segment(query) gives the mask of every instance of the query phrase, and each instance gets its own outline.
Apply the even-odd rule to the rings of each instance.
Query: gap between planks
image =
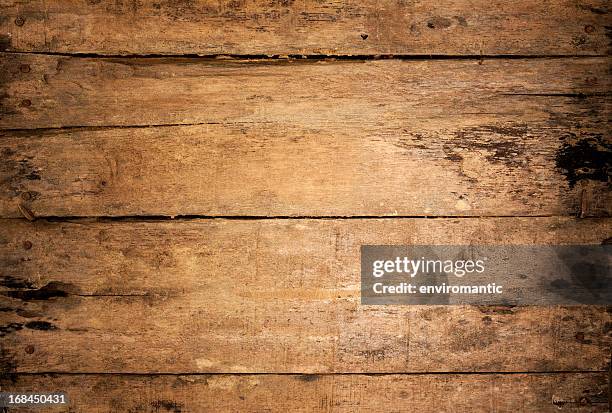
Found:
[[[566,374],[596,374],[607,373],[609,370],[554,370],[550,371],[452,371],[430,372],[332,372],[311,373],[291,372],[182,372],[157,372],[153,373],[133,372],[81,372],[59,371],[25,372],[9,372],[3,374],[14,376],[32,376],[51,375],[74,376],[140,376],[144,377],[163,376],[275,376],[438,376],[459,375],[472,376],[503,375],[507,376],[516,375],[543,375]]]
[[[335,215],[321,216],[295,215],[297,216],[267,215],[178,215],[174,216],[164,215],[138,215],[104,216],[36,216],[31,220],[26,218],[0,217],[0,220],[26,220],[33,221],[85,223],[90,222],[146,222],[214,220],[253,221],[278,220],[362,220],[367,219],[376,220],[383,219],[387,220],[398,219],[423,219],[428,220],[443,219],[487,219],[491,218],[502,219],[537,218],[578,218],[582,220],[603,220],[611,217],[603,216],[587,216],[583,217],[578,214],[556,215],[535,214],[533,215],[477,215],[473,216],[467,215],[361,215],[339,216]]]
[[[495,59],[555,59],[578,58],[596,58],[609,57],[609,54],[582,55],[576,54],[473,54],[461,55],[439,54],[269,54],[197,54],[193,53],[179,54],[154,53],[148,54],[119,54],[85,53],[40,52],[32,51],[0,51],[0,55],[44,55],[83,58],[132,58],[136,59],[151,58],[186,58],[216,60],[263,60],[296,61],[342,60],[351,61],[376,60],[413,60],[417,61],[428,60],[472,60]]]

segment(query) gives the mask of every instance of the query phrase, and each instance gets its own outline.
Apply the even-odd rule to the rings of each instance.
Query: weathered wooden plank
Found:
[[[578,374],[562,374],[406,375],[186,375],[179,376],[57,375],[13,376],[14,381],[5,380],[2,384],[2,391],[63,390],[69,395],[71,412],[106,412],[110,411],[133,412],[236,412],[240,411],[291,412],[468,412],[472,413],[507,412],[606,412],[608,408],[607,383],[606,373]],[[46,408],[45,411],[66,411],[60,409]],[[10,408],[14,412],[28,411]]]
[[[21,218],[24,206],[35,216],[205,215],[282,216],[500,216],[567,215],[596,216],[612,214],[612,193],[608,184],[612,155],[609,131],[596,126],[583,125],[574,132],[564,127],[547,126],[546,122],[518,123],[507,120],[474,117],[461,124],[439,120],[434,125],[412,126],[399,130],[382,126],[378,129],[325,127],[321,129],[262,125],[210,125],[152,128],[85,130],[55,130],[40,132],[0,132],[0,152],[4,157],[0,171],[0,216]]]
[[[20,202],[36,216],[63,215],[96,216],[137,215],[300,215],[304,216],[383,215],[607,215],[611,209],[610,175],[610,79],[604,59],[487,61],[483,64],[461,61],[403,62],[399,61],[299,63],[239,62],[163,59],[86,59],[11,55],[3,60],[6,72],[3,127],[28,128],[48,126],[120,124],[211,123],[187,127],[86,129],[24,133],[2,132],[0,145],[5,161],[0,167],[0,215],[18,217]]]
[[[495,54],[560,55],[581,55],[604,54],[609,50],[609,4],[606,0],[536,2],[524,0],[510,2],[499,0],[417,2],[413,1],[317,1],[313,0],[283,1],[161,1],[151,0],[124,2],[92,0],[86,3],[69,0],[30,2],[3,0],[0,4],[3,17],[0,22],[1,45],[3,50],[74,53],[135,54],[341,54],[402,54],[491,55]]]
[[[292,372],[316,373],[327,372],[538,371],[605,370],[610,360],[611,311],[601,307],[529,307],[505,308],[444,306],[363,306],[359,304],[359,248],[365,244],[534,244],[599,243],[610,237],[610,220],[595,219],[539,218],[519,219],[500,218],[494,219],[206,220],[139,222],[96,222],[54,223],[5,220],[0,230],[4,370],[23,372]]]
[[[301,125],[321,128],[328,124],[368,128],[385,126],[398,128],[450,118],[460,123],[475,115],[512,116],[522,122],[538,119],[548,120],[553,124],[586,120],[587,114],[599,122],[607,122],[610,108],[609,94],[612,80],[608,74],[609,63],[606,58],[487,60],[483,62],[460,60],[401,61],[397,60],[360,61],[232,60],[167,58],[129,59],[99,59],[41,55],[5,54],[0,60],[0,87],[3,91],[1,128],[34,128],[76,126],[115,126],[209,123],[267,123]]]

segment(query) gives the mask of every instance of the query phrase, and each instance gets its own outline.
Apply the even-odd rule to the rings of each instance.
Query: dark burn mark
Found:
[[[32,321],[25,323],[25,327],[29,329],[42,331],[46,331],[57,330],[57,327],[51,323],[44,321]]]
[[[13,374],[16,371],[17,365],[13,356],[5,348],[1,347],[0,350],[0,378],[4,380],[8,379],[15,384],[17,381],[17,376]]]
[[[31,289],[35,286],[28,280],[18,278],[11,276],[0,276],[0,286],[13,289]]]
[[[608,13],[608,11],[600,8],[595,7],[588,5],[581,5],[583,4],[577,6],[582,10],[586,11],[590,11],[591,13],[600,15],[604,15]]]
[[[569,184],[570,188],[574,187],[578,181],[585,180],[592,180],[610,183],[611,172],[612,148],[612,144],[605,142],[602,134],[593,134],[584,138],[579,138],[574,134],[569,134],[562,138],[565,142],[561,146],[557,153],[555,158],[556,166],[565,176]]]
[[[4,148],[2,153],[7,155],[0,164],[0,185],[4,185],[9,191],[9,195],[14,196],[27,192],[31,181],[38,181],[42,179],[40,171],[33,163],[31,157],[19,155],[12,148]],[[35,197],[38,193],[34,191],[29,191],[31,195]],[[0,107],[0,112],[3,110]]]
[[[452,21],[450,19],[442,17],[433,17],[428,20],[427,25],[430,29],[445,29],[451,26],[452,25]]]
[[[171,400],[160,399],[162,400],[156,400],[151,402],[151,406],[158,411],[162,409],[169,412],[177,413],[181,413],[183,405]]]
[[[576,341],[577,341],[582,344],[592,344],[592,340],[586,339],[585,338],[585,334],[582,332],[578,332],[575,336]]]
[[[0,51],[6,51],[10,49],[11,47],[11,37],[8,35],[0,35]]]
[[[23,328],[23,324],[19,323],[8,323],[10,324],[2,325],[0,327],[0,337],[3,337],[16,331],[22,330]]]
[[[67,283],[53,281],[38,289],[32,289],[32,287],[24,287],[31,289],[23,290],[13,290],[2,293],[7,296],[25,301],[36,300],[47,300],[58,297],[66,297],[70,294],[78,291],[78,289],[75,285]]]
[[[304,374],[297,376],[298,380],[305,382],[313,382],[319,380],[319,375],[313,374]]]

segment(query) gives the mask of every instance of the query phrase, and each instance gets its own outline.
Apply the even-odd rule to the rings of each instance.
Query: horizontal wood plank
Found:
[[[93,128],[22,132],[0,131],[0,151],[6,160],[0,167],[0,216],[21,217],[25,208],[35,216],[208,215],[301,216],[500,216],[565,215],[598,216],[611,214],[610,168],[610,81],[604,59],[513,60],[476,62],[456,61],[396,61],[293,63],[160,59],[82,59],[47,56],[10,55],[3,60],[6,71],[4,110],[0,125],[5,128],[196,123],[201,125],[142,128]]]
[[[482,413],[497,412],[604,412],[608,410],[607,373],[579,374],[551,374],[419,375],[184,375],[180,376],[58,375],[13,376],[13,380],[0,381],[3,391],[66,391],[70,402],[70,411],[76,413],[84,412],[93,413],[113,411],[130,412],[171,412],[175,413],[259,411],[272,412],[421,412],[425,413],[456,412]],[[45,408],[45,412],[65,411],[65,408]],[[11,412],[30,411],[11,408]]]
[[[24,372],[241,372],[279,372],[298,373],[353,372],[578,371],[608,369],[612,318],[609,308],[592,306],[570,307],[365,306],[359,304],[359,245],[378,244],[598,244],[611,236],[610,219],[528,218],[485,219],[215,220],[186,220],[179,222],[99,222],[80,220],[73,223],[3,220],[0,230],[1,296],[4,371]]]
[[[575,121],[603,122],[610,109],[610,92],[612,80],[608,75],[608,58],[525,59],[472,61],[468,60],[427,60],[411,61],[391,60],[357,61],[234,60],[171,58],[87,58],[41,55],[5,54],[0,59],[0,86],[3,90],[1,128],[40,128],[78,126],[115,126],[211,123],[266,123],[298,125],[322,128],[328,125],[367,128],[386,126],[400,129],[408,125],[450,119],[462,123],[472,116],[513,116],[523,122],[538,119],[548,120],[553,124]]]
[[[513,1],[495,0],[418,2],[414,1],[369,0],[356,2],[323,0],[271,1],[258,0],[238,1],[162,1],[152,0],[121,2],[109,0],[28,2],[13,0],[3,0],[0,4],[3,17],[0,21],[0,44],[3,50],[72,53],[129,54],[336,54],[340,55],[389,54],[491,55],[498,54],[555,55],[582,55],[605,54],[609,49],[609,3],[603,0],[577,1],[556,0],[543,2],[525,0]]]

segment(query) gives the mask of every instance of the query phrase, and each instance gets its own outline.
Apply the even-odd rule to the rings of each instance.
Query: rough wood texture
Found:
[[[71,412],[169,412],[173,413],[262,411],[269,412],[417,412],[430,413],[453,412],[479,413],[502,412],[591,412],[606,412],[608,407],[606,373],[587,374],[433,375],[259,375],[107,376],[62,375],[16,376],[14,381],[4,380],[2,390],[26,391],[35,388],[66,391],[71,402]],[[10,409],[16,412],[29,410]],[[43,411],[66,411],[60,409]]]
[[[436,121],[462,124],[511,115],[517,122],[548,121],[553,125],[606,122],[610,111],[610,80],[608,58],[523,59],[474,61],[470,60],[430,60],[408,61],[394,60],[358,61],[232,60],[169,58],[114,58],[100,59],[39,55],[4,54],[0,60],[0,86],[3,90],[1,128],[36,128],[78,126],[114,126],[210,123],[268,123],[323,128],[329,124],[349,128],[393,127],[397,129]]]
[[[612,207],[612,193],[609,189],[611,149],[610,128],[610,80],[606,61],[598,58],[537,60],[453,61],[288,62],[155,59],[91,59],[12,55],[3,58],[5,95],[0,125],[5,128],[193,123],[207,123],[202,125],[152,128],[95,128],[1,133],[0,150],[6,161],[0,167],[0,215],[10,218],[30,213],[36,216],[205,215],[311,216],[450,215],[609,215]]]
[[[125,2],[108,0],[53,0],[41,2],[2,0],[0,4],[2,17],[0,21],[0,45],[3,50],[76,53],[125,54],[340,54],[419,54],[472,55],[515,54],[538,55],[582,55],[605,54],[609,49],[609,2],[604,0],[550,1],[460,0],[427,1],[318,1],[312,0],[164,1],[150,0]]]
[[[408,126],[397,133],[382,126],[374,130],[344,130],[244,125],[216,125],[100,130],[56,130],[41,132],[0,132],[0,152],[5,156],[0,168],[0,216],[21,218],[24,206],[35,216],[210,215],[277,216],[458,216],[611,215],[612,195],[608,184],[611,153],[607,132],[585,126],[575,132],[542,124],[500,123],[483,119],[481,124],[473,126],[437,122],[438,131],[429,127]]]
[[[97,222],[53,223],[4,220],[0,233],[2,271],[3,369],[21,372],[275,372],[308,373],[332,372],[539,371],[602,370],[609,368],[612,313],[601,307],[526,307],[508,308],[441,306],[363,306],[359,304],[359,247],[364,244],[482,244],[599,243],[610,237],[610,220],[549,218],[499,219],[241,220],[192,220],[177,222]]]

